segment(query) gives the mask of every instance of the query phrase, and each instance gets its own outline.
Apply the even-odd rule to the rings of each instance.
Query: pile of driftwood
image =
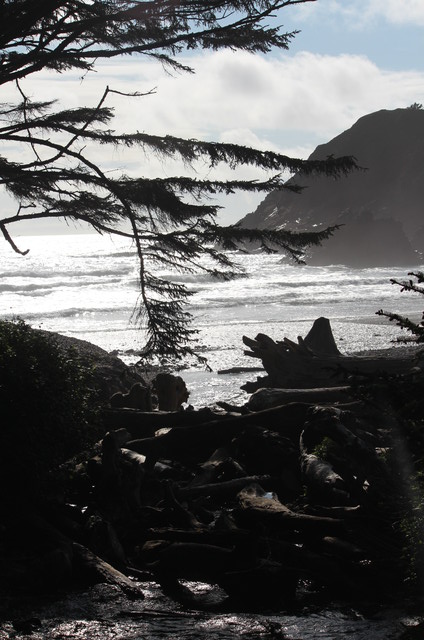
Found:
[[[38,551],[37,559],[17,573],[15,565],[4,578],[20,586],[51,585],[77,579],[107,581],[117,585],[132,597],[143,597],[143,581],[156,580],[171,597],[190,606],[205,606],[189,591],[190,580],[216,585],[223,597],[220,606],[249,609],[289,607],[307,590],[328,598],[383,598],[397,590],[405,576],[404,545],[400,523],[404,509],[401,465],[397,465],[392,416],[382,407],[354,397],[350,386],[331,386],[333,368],[327,366],[343,360],[334,344],[313,344],[311,339],[300,340],[297,349],[290,342],[274,343],[259,337],[248,343],[256,358],[260,356],[269,375],[297,384],[306,375],[316,388],[302,396],[300,391],[271,389],[264,401],[268,408],[257,410],[259,390],[245,407],[195,410],[182,407],[189,395],[181,378],[169,375],[154,382],[160,408],[152,410],[150,390],[137,383],[128,393],[115,395],[103,413],[106,435],[91,454],[69,462],[55,478],[56,496],[43,515],[31,518],[31,537],[22,521],[9,531],[9,551],[26,532],[26,546]],[[404,361],[403,370],[413,365]]]
[[[329,388],[347,384],[348,377],[373,374],[383,371],[387,374],[403,374],[411,368],[411,354],[402,352],[398,357],[389,358],[385,355],[342,355],[336,345],[328,318],[321,317],[314,322],[311,330],[305,338],[299,337],[297,343],[287,338],[277,342],[265,334],[258,334],[255,339],[243,336],[243,342],[249,349],[244,352],[247,356],[260,359],[268,376],[258,378],[256,382],[247,383],[243,388],[250,393],[260,388],[304,389]],[[417,360],[420,354],[416,354]]]

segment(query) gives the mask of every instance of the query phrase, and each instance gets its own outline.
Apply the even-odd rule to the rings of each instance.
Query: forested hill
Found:
[[[362,117],[349,129],[327,143],[317,147],[309,159],[322,159],[331,156],[353,155],[366,171],[355,172],[338,180],[321,177],[307,177],[297,174],[290,180],[306,187],[300,195],[285,190],[275,191],[269,194],[254,212],[242,219],[241,226],[249,228],[281,228],[311,230],[338,223],[346,225],[330,239],[308,256],[308,262],[314,264],[342,263],[354,266],[413,265],[423,262],[418,252],[424,252],[424,110],[416,106],[404,109],[382,110]]]

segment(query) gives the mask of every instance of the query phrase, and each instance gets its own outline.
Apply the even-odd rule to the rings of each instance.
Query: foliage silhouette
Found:
[[[411,336],[398,338],[397,342],[413,342],[420,343],[424,342],[424,312],[422,318],[422,319],[419,323],[412,321],[408,318],[392,312],[388,312],[381,309],[375,313],[378,315],[387,317],[390,321],[394,322],[402,329],[412,334]],[[420,271],[416,271],[414,272],[408,272],[409,280],[399,281],[395,279],[391,279],[391,283],[401,287],[401,292],[405,291],[418,293],[424,295],[424,287],[420,285],[424,284],[424,273]]]
[[[282,33],[280,28],[265,24],[282,9],[313,0],[207,0],[39,0],[6,0],[2,5],[2,19],[0,85],[16,85],[19,101],[0,105],[0,140],[5,148],[16,152],[0,158],[0,182],[17,203],[17,212],[2,214],[0,228],[5,239],[16,252],[25,254],[27,250],[17,246],[9,230],[12,225],[27,220],[55,218],[88,223],[97,232],[127,237],[134,242],[139,264],[139,298],[134,317],[148,332],[144,352],[181,357],[192,352],[190,342],[195,332],[190,325],[191,317],[184,306],[191,293],[184,285],[157,277],[157,265],[174,268],[183,273],[201,269],[213,276],[230,278],[239,269],[224,250],[255,240],[265,251],[282,250],[299,262],[305,247],[319,243],[328,237],[336,226],[317,233],[294,234],[284,230],[261,231],[217,224],[218,206],[210,202],[211,195],[232,193],[238,190],[268,192],[279,187],[300,191],[295,185],[285,185],[281,173],[286,171],[337,177],[357,167],[352,157],[332,158],[321,161],[307,161],[241,146],[136,132],[118,133],[111,128],[114,112],[107,102],[111,95],[118,92],[108,85],[95,106],[61,109],[57,102],[30,98],[25,89],[25,79],[41,71],[51,70],[58,73],[81,70],[88,82],[99,60],[134,55],[155,60],[168,69],[190,73],[194,70],[178,59],[181,53],[200,48],[214,50],[228,48],[263,54],[273,49],[286,49],[296,32]],[[223,162],[232,170],[249,164],[268,172],[266,180],[196,179],[186,176],[149,179],[143,176],[130,177],[118,168],[112,173],[93,159],[92,151],[97,144],[107,148],[134,147],[166,159],[180,159],[189,166],[200,160],[213,169]],[[136,92],[127,99],[144,95]]]
[[[0,431],[0,499],[13,501],[16,496],[25,494],[26,498],[35,498],[49,480],[49,471],[83,449],[90,441],[89,421],[95,418],[96,397],[92,389],[91,372],[74,351],[66,352],[57,345],[53,336],[31,329],[22,319],[15,322],[0,321],[0,401],[2,408],[2,421]]]

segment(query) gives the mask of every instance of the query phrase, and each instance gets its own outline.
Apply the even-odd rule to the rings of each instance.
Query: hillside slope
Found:
[[[353,155],[365,170],[352,173],[338,180],[321,177],[305,177],[298,173],[290,180],[305,187],[300,195],[283,190],[271,192],[253,213],[249,214],[239,222],[246,228],[283,228],[305,230],[337,224],[345,225],[336,235],[308,256],[308,262],[315,264],[343,263],[355,266],[372,266],[396,264],[413,265],[423,261],[417,252],[424,252],[424,109],[409,109],[383,110],[362,117],[349,129],[325,144],[319,145],[309,159],[323,159],[330,155],[338,156]]]

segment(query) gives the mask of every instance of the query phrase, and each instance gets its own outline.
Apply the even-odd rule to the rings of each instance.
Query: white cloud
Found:
[[[422,97],[424,90],[424,74],[417,72],[390,72],[381,70],[364,56],[345,55],[333,56],[320,55],[303,52],[292,57],[284,56],[263,58],[245,53],[219,52],[193,60],[197,75],[161,79],[157,95],[147,100],[140,114],[141,122],[146,125],[146,129],[219,139],[223,132],[237,132],[237,141],[242,144],[258,143],[258,137],[267,139],[274,145],[284,132],[296,130],[325,137],[338,132],[366,113],[379,109],[406,106]],[[282,151],[281,142],[277,146]]]
[[[376,109],[404,107],[424,97],[424,73],[409,71],[383,71],[364,56],[342,54],[337,56],[321,55],[304,52],[291,56],[282,54],[272,57],[254,56],[244,52],[218,52],[191,57],[190,62],[196,70],[196,75],[169,76],[153,65],[135,59],[100,65],[98,73],[89,76],[82,82],[75,76],[60,76],[43,73],[28,79],[22,86],[36,98],[60,98],[63,106],[95,105],[107,84],[114,90],[146,92],[156,86],[156,94],[140,98],[127,98],[112,94],[108,102],[117,110],[113,126],[122,131],[145,131],[153,133],[236,142],[262,148],[270,144],[274,150],[284,151],[282,140],[284,133],[298,132],[300,140],[297,144],[305,144],[305,136],[322,137],[338,133],[361,116]]]
[[[407,24],[424,26],[424,4],[423,0],[369,0],[369,5],[366,12],[369,16],[382,16],[389,22],[396,24]]]
[[[370,21],[383,19],[392,24],[399,25],[424,26],[424,0],[317,0],[319,1],[304,4],[292,9],[295,22],[305,23],[312,20],[316,23],[320,20],[337,21],[340,28],[340,21],[343,20],[343,28],[357,29],[369,26]]]
[[[157,134],[170,134],[185,137],[230,142],[272,150],[299,157],[307,157],[318,144],[326,142],[354,124],[358,118],[373,111],[407,106],[414,102],[424,102],[424,73],[415,72],[383,71],[364,56],[347,55],[331,56],[302,52],[292,56],[282,54],[274,57],[252,56],[246,52],[221,52],[192,56],[189,63],[197,70],[195,75],[185,74],[174,77],[166,74],[156,65],[133,59],[99,64],[98,73],[87,76],[82,82],[78,76],[41,73],[22,82],[24,89],[36,98],[60,98],[62,106],[67,107],[97,104],[106,84],[115,90],[146,92],[157,86],[155,95],[128,99],[118,95],[110,95],[110,103],[116,108],[116,119],[113,124],[120,131],[144,131]],[[121,167],[130,173],[141,173],[145,176],[183,174],[187,171],[179,162],[169,165],[136,149],[116,149],[105,158],[105,148],[92,150],[94,159],[106,164],[107,168]],[[243,171],[243,177],[251,178],[258,177],[252,167]],[[216,177],[228,177],[228,169],[221,167]],[[3,87],[3,100],[12,99]],[[197,171],[207,172],[209,168],[200,166]]]

